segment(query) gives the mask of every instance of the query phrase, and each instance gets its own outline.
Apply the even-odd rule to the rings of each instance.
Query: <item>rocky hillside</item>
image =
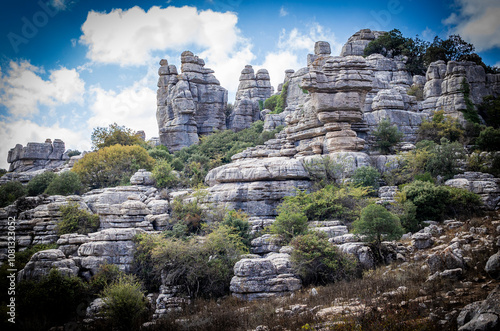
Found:
[[[132,329],[227,330],[354,330],[407,330],[426,329],[495,330],[499,328],[500,226],[500,185],[497,149],[480,133],[497,129],[468,123],[463,114],[476,109],[487,95],[500,96],[500,74],[486,74],[482,66],[466,61],[430,62],[425,76],[410,74],[404,56],[363,55],[365,47],[385,33],[361,29],[346,42],[340,56],[332,56],[329,43],[318,41],[304,68],[285,72],[285,79],[274,94],[267,69],[243,68],[233,108],[228,107],[227,92],[202,60],[189,51],[181,53],[181,73],[164,59],[160,63],[157,100],[157,118],[161,147],[152,147],[143,142],[129,148],[142,155],[141,163],[152,168],[114,175],[114,188],[101,183],[110,163],[126,162],[128,172],[140,163],[134,156],[98,163],[97,154],[125,153],[118,144],[70,158],[61,140],[18,145],[9,152],[10,170],[0,181],[5,191],[49,181],[42,173],[70,174],[85,182],[81,165],[96,166],[91,183],[79,194],[29,194],[0,209],[0,258],[3,272],[16,265],[16,281],[19,287],[19,315],[27,320],[19,329],[33,329],[32,323],[46,329],[56,326],[109,329],[127,322]],[[270,131],[284,126],[282,131],[258,146],[243,139],[225,163],[216,137]],[[76,308],[61,318],[33,308],[31,297],[49,300],[42,289],[43,282],[58,283],[54,304]],[[372,216],[362,212],[374,205],[384,210],[379,218],[393,220],[389,227],[363,229],[362,221]],[[211,165],[202,188],[188,187],[182,176],[201,176],[201,164]],[[133,312],[113,316],[113,299],[126,294]],[[380,145],[383,125],[397,139],[384,150]],[[194,150],[203,136],[215,137],[209,151]],[[278,108],[264,109],[272,98],[282,104]],[[260,132],[254,126],[261,119]]]

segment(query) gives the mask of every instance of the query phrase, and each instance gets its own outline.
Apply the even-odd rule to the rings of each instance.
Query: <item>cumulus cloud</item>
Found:
[[[0,138],[3,142],[0,145],[0,168],[8,169],[7,156],[9,150],[17,144],[21,144],[25,147],[28,142],[43,142],[48,138],[53,139],[62,139],[65,143],[67,149],[76,149],[81,151],[90,150],[90,132],[85,130],[79,131],[62,127],[57,123],[51,126],[44,126],[29,120],[18,120],[13,122],[2,120],[0,123]]]
[[[33,115],[39,113],[39,106],[45,105],[51,107],[66,104],[75,103],[82,104],[85,87],[84,81],[80,79],[79,74],[75,69],[68,69],[64,67],[51,71],[48,80],[44,80],[40,75],[44,73],[43,69],[37,67],[32,65],[27,61],[17,62],[11,61],[6,74],[0,77],[0,104],[6,107],[11,115],[18,117]]]
[[[207,65],[216,71],[216,75],[224,87],[236,90],[238,82],[234,82],[234,72],[238,72],[255,58],[251,50],[252,44],[242,36],[240,31],[236,26],[238,19],[236,14],[231,12],[222,13],[209,10],[199,11],[194,7],[173,7],[161,8],[155,6],[146,11],[137,6],[127,10],[116,9],[108,13],[90,12],[81,28],[83,33],[79,41],[88,47],[87,57],[94,62],[105,63],[115,63],[123,66],[130,65],[143,65],[151,61],[153,51],[173,51],[180,52],[193,47],[203,50],[199,56],[205,59]]]
[[[324,27],[317,23],[313,23],[307,27],[305,31],[302,31],[297,28],[292,29],[289,33],[284,29],[283,29],[279,38],[278,47],[283,50],[294,51],[306,51],[313,52],[315,41],[325,41],[329,42],[332,50],[332,55],[339,55],[343,45],[337,41],[334,33],[329,29]]]
[[[500,2],[497,0],[455,0],[455,5],[456,9],[443,23],[450,26],[452,33],[460,34],[464,39],[474,44],[478,51],[483,51],[494,48],[500,47],[500,16]]]
[[[276,87],[284,81],[284,74],[285,70],[290,69],[296,70],[300,68],[305,66],[305,64],[299,62],[297,55],[289,51],[283,50],[278,52],[268,53],[266,56],[263,64],[258,66],[257,68],[264,68],[268,70],[270,75],[271,81],[272,86]]]
[[[146,86],[146,78],[135,83],[134,84],[119,91],[109,90],[105,90],[97,86],[91,86],[90,91],[92,102],[90,108],[92,115],[87,122],[89,130],[96,127],[105,127],[115,122],[120,125],[123,125],[136,131],[145,130],[148,139],[154,136],[158,137],[158,128],[156,122],[156,92]]]

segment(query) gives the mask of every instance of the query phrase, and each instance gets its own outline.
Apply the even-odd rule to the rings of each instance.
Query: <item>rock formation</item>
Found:
[[[234,106],[234,108],[228,119],[228,128],[236,132],[244,129],[250,127],[251,123],[261,119],[261,104],[272,95],[272,89],[269,74],[266,69],[259,69],[255,75],[251,65],[247,65],[242,71],[239,80],[240,81],[236,95]]]
[[[479,195],[482,199],[484,206],[487,210],[497,210],[500,206],[500,179],[496,178],[490,174],[478,172],[465,172],[465,173],[456,175],[451,179],[445,182],[445,185],[468,190]]]
[[[373,31],[369,29],[362,29],[350,37],[347,42],[343,47],[340,56],[348,56],[352,55],[363,56],[364,54],[364,50],[369,43],[379,37],[385,33],[384,31]]]
[[[9,172],[22,172],[39,170],[44,169],[52,169],[63,165],[69,158],[66,153],[65,144],[61,139],[55,139],[53,143],[49,138],[43,143],[37,143],[31,142],[25,147],[19,144],[9,151],[8,156],[8,163],[10,163]]]
[[[174,65],[168,65],[167,60],[161,60],[160,63],[157,98],[157,119],[161,144],[168,147],[170,151],[175,151],[198,142],[199,136],[209,134],[217,130],[222,130],[226,128],[225,110],[227,106],[227,91],[220,84],[213,74],[213,70],[204,67],[204,61],[186,50],[181,56],[181,74],[178,74],[177,69]]]

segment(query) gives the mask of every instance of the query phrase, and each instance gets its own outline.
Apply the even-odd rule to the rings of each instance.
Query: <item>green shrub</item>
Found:
[[[184,165],[181,159],[177,158],[173,159],[173,160],[171,165],[174,170],[178,171],[182,171],[184,169]]]
[[[407,201],[405,197],[405,200],[401,204],[399,208],[395,208],[395,212],[397,213],[401,223],[405,230],[411,232],[418,232],[422,227],[416,216],[417,214],[417,207],[411,201]]]
[[[7,170],[3,168],[0,168],[0,177],[1,177],[7,173]]]
[[[428,171],[432,176],[437,177],[438,175],[442,176],[446,180],[451,178],[459,172],[461,160],[465,159],[465,152],[463,146],[457,142],[450,143],[446,138],[441,138],[441,145],[434,145],[430,152],[429,157],[425,165],[425,171]]]
[[[272,96],[265,100],[264,104],[264,108],[273,111],[276,109],[276,105],[278,101],[279,98],[280,100],[280,95],[276,94]]]
[[[390,119],[384,119],[379,123],[377,127],[373,132],[375,139],[375,145],[378,150],[383,154],[388,154],[392,152],[393,147],[401,141],[403,134],[398,130],[397,126],[391,124]]]
[[[250,247],[251,238],[250,231],[250,225],[248,221],[249,218],[247,214],[241,211],[230,210],[226,214],[222,223],[224,225],[231,229],[233,229],[233,233],[238,234],[241,238],[242,242],[248,247]]]
[[[341,185],[348,176],[353,165],[353,160],[343,156],[338,157],[325,156],[318,158],[314,158],[308,161],[303,164],[309,176],[310,180],[314,182],[314,189],[320,189],[330,185]]]
[[[27,188],[28,196],[36,196],[40,194],[44,193],[47,188],[54,179],[56,176],[56,174],[50,171],[48,171],[41,174],[37,175],[30,180],[26,187]]]
[[[100,265],[98,270],[92,277],[89,282],[89,289],[92,294],[98,294],[102,292],[105,288],[109,286],[113,283],[119,280],[121,276],[125,275],[125,273],[119,269],[117,265],[105,263],[105,264]]]
[[[292,238],[298,235],[306,233],[308,228],[307,222],[308,220],[300,205],[294,200],[285,198],[284,202],[278,206],[277,211],[278,211],[278,215],[275,220],[272,224],[270,228],[271,233],[281,235],[286,243],[290,242]]]
[[[171,163],[173,159],[173,155],[169,153],[168,149],[166,146],[160,145],[149,150],[148,153],[150,156],[156,160],[165,160]]]
[[[97,231],[100,225],[99,216],[86,211],[79,208],[79,205],[75,203],[71,203],[60,207],[61,219],[57,225],[56,228],[58,235],[73,233],[86,234]]]
[[[379,185],[380,175],[379,171],[375,168],[371,166],[363,166],[356,169],[351,177],[351,182],[355,185],[372,188],[374,191],[379,189]]]
[[[482,102],[478,106],[478,111],[485,121],[487,125],[497,129],[500,128],[500,96],[495,97],[490,95],[484,97]]]
[[[287,105],[286,102],[288,92],[288,88],[289,82],[286,82],[282,87],[281,93],[278,95],[276,94],[265,100],[264,105],[265,108],[271,110],[271,114],[278,114],[284,111],[285,110]]]
[[[167,160],[161,159],[157,160],[152,172],[153,177],[156,182],[156,186],[159,188],[170,188],[178,184],[179,180],[173,171],[171,164]]]
[[[132,130],[124,126],[120,126],[116,123],[114,123],[109,125],[109,127],[100,127],[94,128],[91,138],[92,142],[93,149],[96,150],[106,147],[117,145],[117,144],[125,146],[140,145],[145,145],[145,142]]]
[[[417,101],[423,101],[424,99],[423,88],[422,86],[414,85],[412,86],[411,86],[407,92],[407,94],[411,96],[415,96]]]
[[[110,321],[114,329],[121,330],[138,330],[144,319],[147,308],[146,299],[141,289],[141,284],[132,276],[126,275],[122,275],[118,280],[109,285],[102,291],[101,296],[105,304],[103,312],[105,317]]]
[[[465,120],[466,120],[473,123],[479,123],[480,119],[473,102],[470,98],[470,87],[466,79],[467,78],[463,78],[461,85],[462,91],[464,95],[465,105],[466,103],[466,108],[465,110],[461,110],[464,116]]]
[[[402,190],[406,196],[408,200],[412,202],[417,208],[417,218],[420,223],[427,220],[440,221],[444,218],[446,204],[449,198],[449,192],[444,186],[437,186],[432,183],[419,181],[416,181],[404,186]]]
[[[137,170],[142,169],[151,170],[155,162],[145,149],[139,146],[127,146],[116,145],[102,148],[95,152],[89,153],[75,163],[72,169],[79,177],[82,183],[86,186],[92,188],[110,187],[128,183],[131,177]]]
[[[201,229],[203,218],[204,213],[202,208],[198,203],[198,198],[194,198],[187,202],[182,199],[182,197],[176,197],[172,204],[172,218],[184,223],[188,228],[188,233],[198,233]]]
[[[161,284],[161,275],[155,267],[155,261],[153,260],[152,253],[154,249],[164,241],[166,240],[164,234],[146,233],[136,235],[133,240],[135,244],[134,256],[131,267],[131,272],[140,279],[148,293],[158,291]]]
[[[374,242],[376,246],[380,247],[382,239],[389,240],[399,239],[404,232],[399,219],[397,216],[390,212],[383,206],[376,204],[370,204],[361,211],[360,219],[352,223],[355,234],[356,233],[367,236],[368,240]]]
[[[480,132],[479,136],[476,140],[476,144],[481,150],[488,151],[500,151],[500,129],[495,129],[492,127],[487,127]]]
[[[67,153],[68,157],[71,157],[81,155],[81,152],[78,150],[69,150]]]
[[[479,195],[476,194],[465,189],[450,187],[444,187],[449,191],[449,197],[447,202],[446,200],[446,216],[461,220],[466,220],[472,217],[481,213],[481,207],[483,203]]]
[[[144,238],[140,242],[146,242],[150,248],[149,252],[152,266],[158,278],[162,270],[172,285],[180,286],[182,293],[186,294],[193,298],[201,297],[214,298],[229,294],[229,284],[232,277],[234,264],[239,260],[241,255],[248,252],[239,235],[235,234],[233,229],[220,225],[201,242],[195,236],[184,240],[171,238],[167,239],[161,236],[148,234],[143,236],[152,236],[151,242]]]
[[[62,173],[55,176],[46,189],[44,193],[50,195],[68,195],[77,194],[81,193],[82,189],[82,184],[79,177],[75,172],[67,171]]]
[[[74,276],[70,277],[64,276],[56,269],[52,269],[48,275],[39,280],[24,280],[19,282],[16,287],[16,326],[21,330],[47,330],[54,326],[59,326],[77,317],[77,313],[84,307],[88,299],[85,285],[81,279]]]
[[[301,277],[303,285],[307,286],[308,284],[323,285],[343,279],[350,278],[355,275],[356,267],[356,262],[354,258],[339,251],[338,248],[331,244],[328,239],[324,234],[317,232],[313,232],[295,237],[290,244],[294,248],[291,255],[291,262],[296,274]]]
[[[0,208],[6,207],[22,196],[26,195],[27,191],[25,187],[19,182],[15,181],[10,181],[0,186]]]
[[[460,140],[464,134],[464,130],[458,121],[458,120],[449,116],[445,115],[443,109],[434,113],[431,121],[424,120],[419,127],[417,140],[430,140],[439,143],[441,138],[445,138],[452,142]]]

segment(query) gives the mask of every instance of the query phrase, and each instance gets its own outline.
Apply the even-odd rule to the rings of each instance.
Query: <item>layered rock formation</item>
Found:
[[[263,103],[266,99],[270,97],[272,93],[269,74],[266,69],[259,69],[255,75],[251,65],[247,65],[242,71],[239,80],[240,81],[236,95],[234,106],[234,108],[228,119],[228,128],[236,132],[249,127],[252,123],[261,119],[261,105],[258,103]]]
[[[363,56],[364,54],[364,50],[369,43],[385,33],[384,31],[373,31],[369,29],[362,29],[350,37],[347,42],[343,47],[340,56],[348,56],[352,55]]]
[[[500,179],[490,174],[478,172],[465,172],[465,173],[456,175],[451,179],[445,182],[445,185],[460,188],[466,189],[479,195],[482,199],[484,206],[487,210],[496,210],[500,208]]]
[[[161,60],[160,63],[157,98],[157,119],[161,143],[168,147],[170,151],[175,151],[198,142],[199,136],[209,134],[217,130],[222,130],[226,128],[225,110],[227,106],[227,90],[223,88],[213,74],[213,70],[204,67],[204,61],[186,50],[181,56],[181,74],[178,74],[177,69],[174,65],[168,65],[167,60]]]
[[[61,139],[55,139],[53,143],[49,138],[43,143],[38,143],[30,142],[24,148],[22,145],[18,144],[8,152],[8,163],[10,163],[9,172],[20,172],[33,171],[45,169],[52,169],[63,165],[69,158],[66,153],[65,144]]]

